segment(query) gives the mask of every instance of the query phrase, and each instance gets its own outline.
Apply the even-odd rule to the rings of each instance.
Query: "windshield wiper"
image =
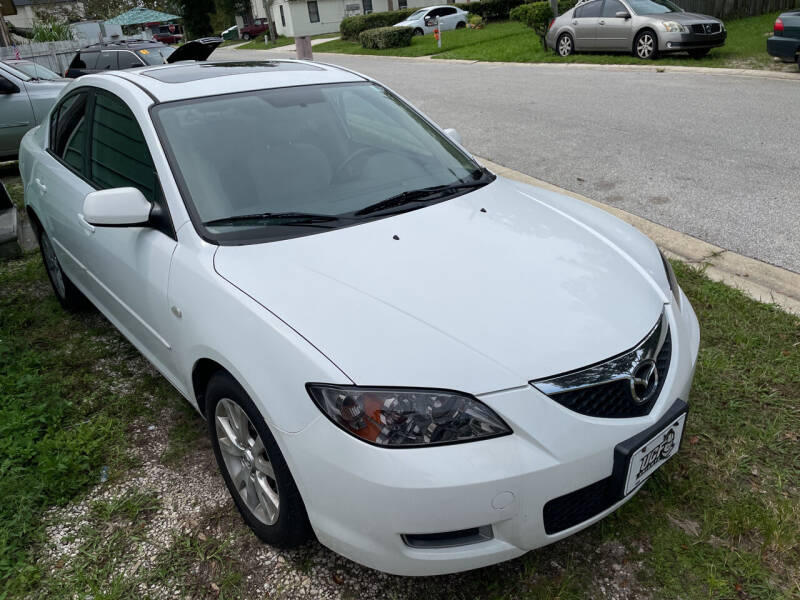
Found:
[[[398,207],[411,203],[431,201],[440,199],[444,195],[450,195],[456,193],[461,190],[478,188],[488,184],[491,180],[482,177],[476,181],[466,182],[461,182],[405,191],[381,201],[365,207],[353,213],[356,217],[381,211],[386,209]]]
[[[312,225],[337,221],[341,218],[331,215],[297,212],[266,212],[253,214],[237,215],[212,220],[202,223],[207,226],[212,225],[235,225],[239,223],[243,223],[257,221],[267,221],[269,226],[273,224],[288,225]]]

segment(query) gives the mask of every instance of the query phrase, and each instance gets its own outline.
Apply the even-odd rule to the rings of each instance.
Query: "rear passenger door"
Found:
[[[457,9],[454,7],[441,8],[441,13],[439,17],[440,27],[441,31],[455,29],[457,21]]]
[[[144,62],[132,51],[127,50],[118,52],[118,67],[120,70],[127,69],[136,68],[144,66]]]
[[[575,50],[593,50],[597,49],[597,31],[602,11],[603,0],[594,0],[578,7],[574,10],[572,23],[575,33]]]

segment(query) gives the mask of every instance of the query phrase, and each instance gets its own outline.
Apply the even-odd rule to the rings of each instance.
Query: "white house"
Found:
[[[272,17],[277,29],[278,34],[290,37],[338,32],[341,20],[347,16],[434,5],[448,2],[425,0],[274,0],[271,7]],[[252,17],[256,19],[266,17],[265,0],[251,0],[252,8]]]
[[[84,13],[83,3],[79,0],[13,0],[17,10],[17,15],[10,15],[5,17],[7,22],[17,28],[28,30],[32,28],[34,23],[39,21],[35,12],[48,12],[60,19],[65,19],[71,16],[74,18],[81,18]]]

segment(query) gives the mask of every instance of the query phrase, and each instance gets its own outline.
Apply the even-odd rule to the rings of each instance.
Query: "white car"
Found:
[[[311,62],[275,61],[259,63],[184,63],[84,76],[66,88],[46,123],[25,135],[19,159],[27,206],[57,298],[69,310],[89,299],[206,418],[223,477],[244,520],[266,542],[280,546],[299,544],[313,531],[322,544],[359,563],[395,574],[426,575],[461,571],[510,559],[584,529],[624,504],[679,447],[699,343],[698,319],[654,242],[605,212],[574,199],[497,177],[479,165],[457,141],[381,84],[353,72]]]
[[[433,33],[436,26],[438,17],[438,25],[441,31],[465,28],[467,23],[468,12],[462,10],[453,6],[442,5],[438,6],[428,7],[420,9],[410,15],[403,21],[394,25],[396,27],[411,27],[414,31],[414,35],[421,35]]]

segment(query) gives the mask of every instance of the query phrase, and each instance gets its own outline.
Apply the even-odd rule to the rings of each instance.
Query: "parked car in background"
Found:
[[[723,46],[727,37],[727,31],[722,21],[714,17],[686,12],[670,0],[585,0],[551,22],[546,38],[546,45],[563,57],[579,51],[608,51],[631,52],[640,59],[652,59],[663,53],[686,52],[694,58],[704,57],[712,48]]]
[[[74,78],[89,74],[112,70],[121,70],[188,60],[202,61],[207,59],[216,47],[223,43],[221,38],[213,37],[190,41],[176,49],[163,43],[143,40],[131,40],[96,44],[83,48],[76,53],[65,73],[65,77]]]
[[[220,33],[220,37],[227,41],[230,40],[234,40],[239,38],[239,33],[238,26],[234,25],[225,30]]]
[[[240,29],[241,39],[248,40],[265,34],[268,28],[268,21],[264,18],[258,18],[253,21],[253,23],[245,25]]]
[[[83,77],[63,96],[42,125],[24,136],[19,165],[28,210],[56,298],[69,310],[89,299],[207,419],[208,432],[223,478],[242,517],[261,539],[278,546],[297,546],[313,531],[321,543],[359,563],[398,575],[429,575],[468,570],[514,558],[590,526],[629,501],[680,448],[700,340],[698,321],[666,258],[647,236],[599,208],[560,194],[498,177],[483,167],[462,147],[454,130],[443,130],[384,86],[355,72],[320,63],[276,61],[185,63]]]
[[[403,21],[394,25],[396,27],[412,27],[415,35],[421,35],[433,33],[438,21],[439,28],[443,31],[463,28],[466,27],[468,12],[452,6],[441,5],[423,8],[411,14]]]
[[[28,130],[42,122],[61,91],[70,81],[30,60],[0,60],[0,160],[8,160],[16,157],[22,137]]]
[[[796,62],[800,69],[800,10],[782,13],[775,22],[773,35],[767,41],[767,52],[772,56],[776,57],[785,62]]]
[[[153,40],[166,44],[176,44],[180,43],[183,38],[183,35],[179,33],[162,32],[158,32],[153,34]]]

